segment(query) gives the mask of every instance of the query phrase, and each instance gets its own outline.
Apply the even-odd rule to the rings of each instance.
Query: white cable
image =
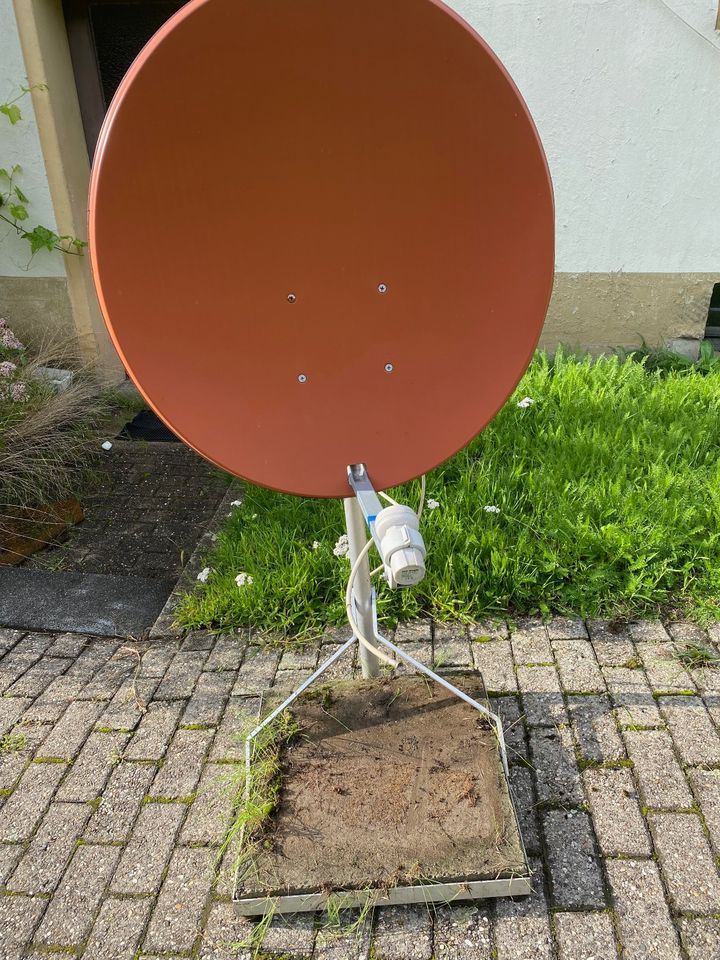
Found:
[[[361,564],[373,545],[374,541],[369,539],[359,554],[352,567],[348,580],[346,592],[346,612],[349,623],[359,642],[380,660],[395,668],[399,666],[398,662],[392,659],[378,649],[379,648],[365,637],[354,618],[352,606],[352,599],[354,582]],[[383,569],[381,566],[378,570]]]
[[[380,491],[378,495],[385,500],[391,504],[397,506],[399,502],[395,500],[383,491]]]

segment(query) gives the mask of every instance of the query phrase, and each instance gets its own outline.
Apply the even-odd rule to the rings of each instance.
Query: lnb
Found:
[[[425,562],[426,550],[422,536],[419,530],[419,517],[409,506],[397,504],[386,507],[375,518],[376,539],[384,565],[386,581],[393,588],[417,585],[425,576]]]

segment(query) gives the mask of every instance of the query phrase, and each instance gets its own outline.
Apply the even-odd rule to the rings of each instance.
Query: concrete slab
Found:
[[[34,570],[19,568],[0,568],[0,626],[37,631],[58,631],[120,637],[140,634],[154,623],[173,587],[173,580],[59,571]]]

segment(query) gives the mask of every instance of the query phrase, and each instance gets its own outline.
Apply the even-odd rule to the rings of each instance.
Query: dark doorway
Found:
[[[122,78],[141,49],[162,24],[184,5],[184,0],[62,0],[80,106],[89,156],[93,156],[101,125],[110,102]]]

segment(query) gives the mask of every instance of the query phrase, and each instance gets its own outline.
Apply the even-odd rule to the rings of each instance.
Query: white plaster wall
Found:
[[[29,218],[26,222],[31,228],[39,223],[56,231],[56,223],[45,171],[44,163],[31,96],[27,95],[17,103],[22,112],[22,119],[12,127],[6,117],[0,115],[0,167],[10,168],[17,163],[23,168],[17,182],[31,202],[28,207]],[[0,221],[0,276],[65,276],[64,255],[58,252],[40,251],[28,266],[31,250],[27,242],[20,239],[12,228]],[[0,101],[4,102],[17,96],[19,84],[27,85],[26,73],[19,40],[12,0],[0,0]]]
[[[716,32],[717,0],[449,0],[450,4],[481,34],[508,68],[533,114],[547,153],[554,182],[557,214],[557,270],[569,272],[720,272],[720,33]]]

